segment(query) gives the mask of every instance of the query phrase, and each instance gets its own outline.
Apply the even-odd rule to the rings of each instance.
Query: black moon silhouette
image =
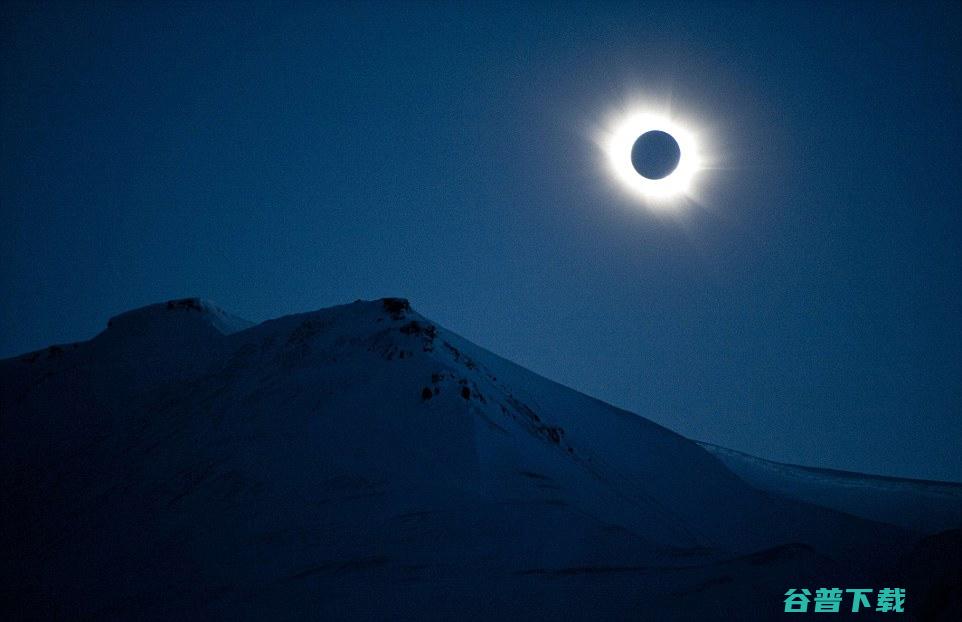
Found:
[[[634,168],[642,177],[653,180],[661,179],[668,176],[675,170],[679,163],[681,154],[679,145],[673,136],[663,131],[657,130],[652,130],[641,135],[634,144],[631,151],[631,161]]]

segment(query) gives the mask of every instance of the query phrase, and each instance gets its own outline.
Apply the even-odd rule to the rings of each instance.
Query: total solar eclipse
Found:
[[[643,133],[634,143],[631,153],[631,162],[637,173],[648,179],[657,180],[668,176],[676,169],[681,157],[681,151],[678,143],[672,135],[660,130],[654,130]]]
[[[596,139],[605,157],[608,171],[628,194],[640,200],[647,207],[662,209],[683,206],[695,193],[694,180],[703,167],[704,160],[695,135],[689,125],[667,113],[634,109],[625,111],[610,119],[606,127],[597,132]]]

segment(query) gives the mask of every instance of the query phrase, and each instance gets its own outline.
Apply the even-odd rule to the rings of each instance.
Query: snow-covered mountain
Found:
[[[57,346],[0,362],[0,387],[4,598],[11,610],[24,617],[104,619],[764,619],[778,616],[786,588],[831,582],[862,583],[887,574],[914,544],[913,533],[772,493],[693,442],[645,419],[544,379],[459,337],[413,311],[406,300],[388,298],[280,318],[254,326],[198,299],[177,300],[124,313],[89,342]]]
[[[732,471],[757,488],[778,495],[835,509],[868,519],[900,526],[923,533],[932,533],[957,528],[962,524],[962,484],[946,482],[887,477],[830,469],[815,468],[769,461],[737,451],[706,443],[698,444],[721,460]]]

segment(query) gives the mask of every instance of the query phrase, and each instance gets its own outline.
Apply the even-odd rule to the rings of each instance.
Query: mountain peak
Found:
[[[396,319],[401,319],[407,311],[411,311],[411,307],[408,299],[396,297],[388,297],[380,299],[380,302],[385,310]]]
[[[163,327],[174,326],[196,325],[212,328],[222,335],[230,334],[251,327],[253,323],[228,313],[209,300],[195,297],[172,299],[165,302],[152,304],[122,313],[111,318],[107,324],[108,334],[117,334],[121,333],[140,334]]]

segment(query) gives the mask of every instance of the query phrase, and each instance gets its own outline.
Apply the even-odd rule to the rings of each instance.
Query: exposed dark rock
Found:
[[[543,426],[537,429],[538,431],[545,435],[555,444],[560,444],[561,438],[564,434],[564,430],[560,427],[556,426]]]
[[[204,308],[199,298],[186,298],[167,301],[166,306],[167,310],[174,310],[181,309],[203,311]]]
[[[402,319],[406,312],[410,310],[410,305],[408,300],[403,298],[385,298],[381,301],[384,308],[391,316],[394,320]]]

